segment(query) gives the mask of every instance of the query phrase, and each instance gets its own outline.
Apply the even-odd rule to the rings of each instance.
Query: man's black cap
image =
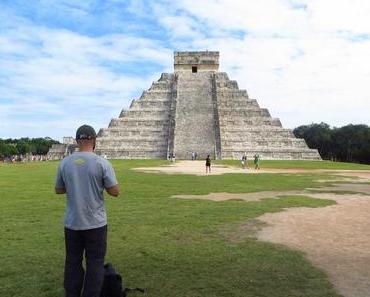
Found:
[[[96,133],[93,127],[92,127],[88,125],[83,125],[77,129],[76,134],[76,140],[85,139],[91,139],[96,138]]]

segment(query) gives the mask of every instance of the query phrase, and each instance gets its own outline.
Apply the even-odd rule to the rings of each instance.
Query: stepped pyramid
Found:
[[[96,152],[112,158],[165,158],[171,153],[175,153],[177,159],[189,159],[192,152],[197,152],[198,156],[203,159],[208,154],[217,159],[240,159],[245,151],[250,160],[254,154],[258,154],[264,159],[298,159],[317,160],[321,159],[317,150],[309,149],[304,140],[295,138],[291,130],[283,128],[279,119],[271,117],[268,110],[260,107],[255,99],[250,99],[246,90],[239,89],[236,81],[230,80],[225,72],[219,72],[219,52],[206,51],[202,52],[174,52],[174,73],[163,73],[158,81],[153,83],[149,89],[143,92],[139,100],[133,100],[128,110],[123,109],[118,118],[112,119],[108,127],[100,130],[98,134]]]

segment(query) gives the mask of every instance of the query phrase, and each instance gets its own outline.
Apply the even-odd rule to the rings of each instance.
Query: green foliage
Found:
[[[277,212],[289,207],[318,207],[334,204],[332,201],[293,196],[251,202],[239,201],[218,202],[199,200],[184,200],[170,197],[177,194],[206,194],[210,192],[230,192],[234,193],[273,190],[295,190],[322,185],[316,180],[323,179],[321,175],[302,174],[298,175],[262,174],[255,175],[233,174],[214,176],[171,175],[140,173],[129,169],[133,167],[156,166],[168,162],[156,160],[140,160],[120,161],[112,161],[123,192],[120,197],[106,200],[109,221],[108,252],[106,260],[113,263],[124,277],[128,287],[145,287],[148,291],[143,295],[133,293],[133,296],[190,297],[247,297],[264,296],[285,297],[290,296],[313,297],[339,297],[323,272],[312,266],[301,253],[250,238],[237,243],[229,241],[221,231],[257,217],[267,212]],[[65,196],[53,194],[55,173],[59,162],[41,162],[43,163],[0,164],[0,209],[4,210],[0,218],[0,248],[1,252],[0,283],[0,296],[37,297],[64,297],[63,286],[64,245],[62,218],[64,213]]]
[[[311,148],[317,148],[323,159],[335,160],[347,162],[356,162],[370,164],[370,128],[366,125],[352,125],[352,124],[338,128],[330,128],[330,126],[324,123],[312,124],[298,127],[293,131],[296,137],[300,138],[304,138],[307,144]]]
[[[4,157],[12,155],[33,153],[34,154],[45,155],[53,144],[60,143],[48,137],[44,138],[35,138],[29,139],[31,138],[9,139],[0,139],[0,157]]]

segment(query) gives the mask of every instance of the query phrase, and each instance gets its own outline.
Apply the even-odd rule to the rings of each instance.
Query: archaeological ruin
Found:
[[[98,134],[96,152],[109,158],[125,159],[144,158],[166,158],[171,154],[175,154],[177,159],[189,159],[193,151],[203,160],[209,153],[213,159],[239,159],[245,152],[250,159],[257,153],[264,159],[299,159],[316,160],[321,159],[317,150],[309,149],[304,140],[295,138],[291,130],[283,128],[279,119],[271,117],[268,110],[259,106],[257,101],[249,97],[247,91],[239,88],[237,82],[229,79],[227,73],[219,71],[219,52],[209,51],[197,52],[174,52],[174,73],[162,73],[159,80],[153,83],[149,89],[143,92],[139,99],[133,100],[130,107],[121,111],[119,117],[111,120],[108,127],[100,130]]]

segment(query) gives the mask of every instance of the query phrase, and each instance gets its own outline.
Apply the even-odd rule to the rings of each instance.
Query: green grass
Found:
[[[133,167],[160,165],[166,161],[147,160],[143,161],[112,161],[123,192],[119,198],[106,200],[109,222],[109,245],[106,260],[113,263],[122,274],[129,287],[143,287],[148,290],[144,295],[132,293],[132,296],[175,297],[210,297],[216,296],[265,297],[311,296],[320,297],[338,297],[326,275],[308,262],[300,252],[290,250],[280,246],[262,242],[249,238],[237,243],[227,240],[220,230],[257,217],[267,212],[278,212],[284,208],[297,206],[320,207],[333,204],[333,201],[294,196],[252,202],[238,201],[217,202],[200,200],[184,200],[170,197],[177,194],[206,194],[210,192],[239,192],[295,190],[323,185],[315,180],[322,179],[322,175],[303,174],[295,175],[261,174],[257,175],[229,174],[217,176],[167,175],[143,173],[129,170]],[[64,240],[62,223],[65,201],[64,195],[53,195],[54,180],[58,162],[0,165],[0,296],[37,297],[63,297]]]
[[[353,163],[338,162],[324,161],[314,161],[296,160],[292,161],[278,160],[261,160],[260,163],[261,168],[270,168],[293,169],[315,169],[338,170],[370,170],[370,165]],[[236,166],[240,167],[240,160],[218,160],[214,162],[217,164],[223,164],[231,166]],[[253,160],[248,160],[249,167],[253,167]]]

